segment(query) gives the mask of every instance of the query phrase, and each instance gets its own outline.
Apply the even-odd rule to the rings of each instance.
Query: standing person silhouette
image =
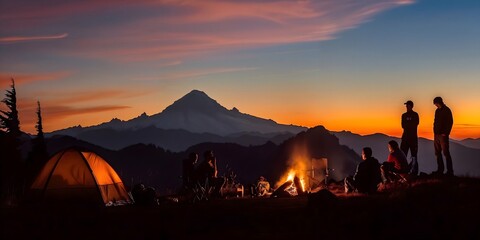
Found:
[[[217,197],[221,195],[220,191],[226,180],[222,177],[218,177],[218,172],[217,167],[216,158],[212,150],[208,150],[204,152],[204,161],[199,165],[201,176],[203,176],[203,179],[208,180],[209,185],[213,188],[212,191],[212,196]]]
[[[450,108],[445,105],[441,97],[434,97],[433,103],[437,108],[435,112],[434,124],[433,128],[434,134],[434,145],[438,168],[437,171],[432,172],[436,175],[442,175],[444,170],[444,164],[442,156],[442,152],[445,157],[447,170],[446,175],[449,176],[454,176],[452,160],[449,149],[449,137],[453,124],[453,116]]]
[[[403,130],[402,138],[401,141],[400,148],[407,157],[410,149],[411,157],[412,161],[410,163],[410,174],[416,176],[418,173],[418,162],[417,158],[418,148],[418,143],[417,128],[419,124],[419,117],[418,113],[413,110],[414,103],[410,100],[404,103],[406,107],[406,112],[402,114],[401,119],[401,123]]]
[[[191,152],[188,157],[189,158],[184,159],[182,163],[183,164],[182,168],[183,176],[182,174],[183,185],[184,189],[188,189],[192,188],[195,180],[195,166],[197,162],[198,158],[198,154],[195,152]]]

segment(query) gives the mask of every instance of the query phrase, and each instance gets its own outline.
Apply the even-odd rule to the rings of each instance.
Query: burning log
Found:
[[[300,179],[296,176],[294,178],[294,184],[298,195],[302,195],[306,192],[304,192],[302,184]]]
[[[272,193],[271,197],[288,197],[293,196],[286,190],[291,187],[293,183],[291,180],[288,180]]]

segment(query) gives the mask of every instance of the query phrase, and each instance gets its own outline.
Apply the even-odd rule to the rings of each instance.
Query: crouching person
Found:
[[[345,193],[355,192],[366,193],[376,193],[378,186],[382,181],[379,161],[372,156],[372,149],[368,147],[362,148],[362,157],[363,161],[358,164],[354,177],[350,176],[344,179]]]

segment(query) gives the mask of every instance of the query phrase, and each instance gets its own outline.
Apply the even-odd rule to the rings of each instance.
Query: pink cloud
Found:
[[[46,117],[47,116],[50,121],[54,121],[65,118],[70,117],[77,115],[88,114],[92,114],[109,111],[119,110],[131,108],[129,106],[115,105],[96,106],[90,107],[71,107],[60,105],[51,105],[46,107],[42,110]]]
[[[188,71],[183,71],[180,73],[174,73],[169,75],[165,75],[159,78],[164,79],[177,79],[190,78],[209,75],[216,74],[227,73],[243,71],[248,71],[258,69],[256,68],[219,68],[215,69],[211,69]]]
[[[33,29],[45,25],[51,25],[56,22],[83,14],[102,10],[111,9],[117,7],[127,6],[127,3],[132,4],[136,1],[122,1],[122,4],[118,4],[118,1],[112,0],[95,0],[73,1],[48,1],[50,0],[40,1],[32,0],[30,1],[20,1],[2,2],[2,9],[0,12],[0,19],[6,22],[5,26],[6,30],[14,30],[20,28]]]
[[[82,50],[71,52],[86,57],[111,59],[117,61],[146,61],[164,59],[179,59],[191,56],[197,56],[214,51],[254,48],[263,46],[315,41],[322,41],[334,39],[337,34],[347,29],[354,28],[360,24],[371,19],[374,15],[385,10],[413,2],[404,0],[329,1],[222,1],[214,0],[192,1],[154,1],[154,7],[174,9],[177,14],[151,16],[100,33],[97,38],[83,39],[80,44]]]
[[[23,19],[56,19],[52,23],[74,16],[79,17],[83,15],[115,14],[114,10],[129,9],[127,14],[123,11],[123,17],[129,16],[130,20],[116,24],[110,21],[108,27],[101,24],[90,24],[88,28],[82,29],[82,35],[74,35],[72,48],[59,50],[65,54],[96,59],[104,59],[112,61],[146,61],[159,60],[166,62],[181,60],[213,52],[226,50],[231,51],[248,48],[313,41],[322,41],[334,39],[340,32],[356,27],[362,23],[372,19],[374,15],[386,10],[415,2],[411,0],[361,0],[330,1],[252,0],[245,1],[231,0],[155,0],[125,1],[120,4],[112,0],[103,0],[99,1],[71,1],[60,4],[34,4],[30,7],[20,6],[18,10],[12,10],[16,14],[10,13],[1,16],[9,21],[17,17]],[[87,18],[82,20],[88,22]]]
[[[42,97],[42,102],[45,102],[46,105],[56,105],[60,102],[62,105],[66,105],[79,104],[89,102],[101,102],[102,100],[117,99],[123,99],[135,97],[142,96],[146,95],[152,92],[151,90],[134,90],[130,89],[126,90],[104,89],[99,90],[77,91],[55,92],[55,95],[50,92],[37,92],[36,94]]]
[[[5,88],[11,86],[11,78],[15,79],[15,84],[18,86],[37,82],[46,81],[55,81],[63,79],[73,74],[69,71],[62,71],[60,72],[38,73],[12,73],[0,72],[0,88]]]
[[[35,36],[18,36],[4,37],[0,38],[0,43],[10,43],[25,42],[30,41],[49,40],[54,40],[66,38],[68,35],[68,33],[64,33],[62,34],[55,35]]]
[[[247,67],[243,68],[226,68],[204,69],[186,71],[176,72],[152,77],[142,77],[134,79],[135,80],[145,81],[154,80],[175,80],[189,78],[193,78],[210,75],[216,74],[227,73],[235,72],[246,71],[256,70],[258,68],[250,68]]]
[[[93,119],[100,114],[105,112],[126,110],[131,108],[130,106],[120,105],[107,105],[85,106],[73,104],[89,101],[84,99],[76,99],[72,98],[56,99],[41,100],[42,114],[45,129],[55,130],[64,126],[63,120],[81,115],[88,115],[90,119]],[[19,111],[20,126],[22,130],[31,133],[35,133],[35,126],[37,119],[36,113],[37,107],[37,99],[29,98],[20,98],[17,103],[17,107]],[[4,104],[0,104],[0,110],[8,110]],[[67,102],[62,101],[65,99]],[[63,125],[59,126],[59,124]]]

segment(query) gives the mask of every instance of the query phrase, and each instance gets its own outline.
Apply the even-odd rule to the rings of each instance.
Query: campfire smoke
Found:
[[[306,192],[310,192],[314,187],[318,187],[322,181],[318,179],[326,177],[325,173],[326,165],[326,159],[324,158],[317,159],[312,157],[306,145],[307,144],[298,144],[291,151],[288,163],[288,170],[280,180],[275,184],[275,188],[278,190],[282,189],[291,196],[301,195]]]
[[[290,158],[288,164],[289,169],[285,175],[275,185],[277,189],[284,187],[286,187],[285,190],[287,192],[292,196],[302,194],[307,191],[305,182],[307,171],[307,165],[310,160],[310,157],[306,147],[304,146],[296,146],[291,153]]]

